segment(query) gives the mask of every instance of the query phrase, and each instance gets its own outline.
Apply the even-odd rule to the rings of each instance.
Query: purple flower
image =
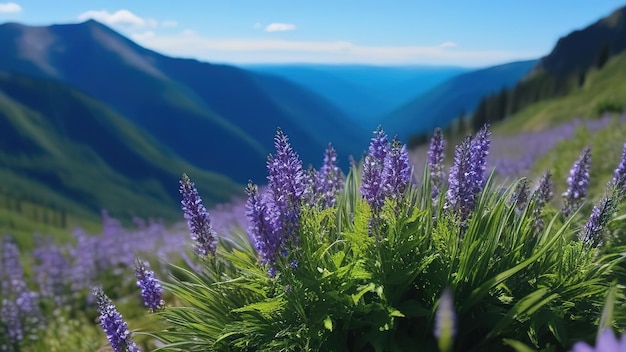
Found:
[[[434,335],[439,339],[439,347],[441,351],[451,350],[453,340],[456,333],[455,322],[456,318],[455,313],[453,296],[449,288],[446,288],[441,295],[435,316],[435,326]]]
[[[572,213],[577,210],[584,200],[587,194],[587,189],[589,185],[590,174],[589,173],[591,161],[591,151],[590,147],[586,147],[580,155],[578,160],[573,165],[570,171],[568,179],[567,178],[568,187],[567,191],[563,194],[564,200],[564,205],[562,211],[565,216],[568,216]]]
[[[396,136],[393,140],[386,158],[385,158],[382,176],[384,192],[388,198],[396,198],[402,196],[406,190],[409,183],[411,172],[411,168],[409,162],[408,153],[405,146],[401,143]]]
[[[614,175],[612,180],[612,184],[622,193],[626,190],[626,142],[625,144],[620,163],[614,171]]]
[[[315,187],[315,194],[321,196],[321,204],[324,209],[335,205],[338,192],[343,188],[344,180],[345,176],[341,170],[337,165],[337,155],[335,150],[330,142],[325,152],[323,164],[318,173],[315,173],[314,181]]]
[[[194,242],[194,248],[197,254],[201,256],[214,255],[216,250],[217,239],[211,227],[209,214],[203,204],[194,184],[185,173],[183,175],[180,184],[180,192],[183,197],[181,203],[184,216],[187,221],[189,231]]]
[[[385,160],[389,151],[389,145],[387,136],[380,126],[374,133],[375,135],[371,140],[368,152],[364,161],[360,193],[363,198],[367,201],[374,213],[379,212],[384,203],[383,168],[384,170]]]
[[[602,241],[602,233],[616,209],[616,206],[614,198],[609,196],[604,196],[597,205],[594,206],[592,213],[579,237],[587,244],[589,244],[595,247],[601,245]]]
[[[596,340],[596,344],[595,348],[589,345],[582,341],[575,344],[570,352],[609,352],[626,351],[626,333],[622,335],[619,341],[611,328],[604,328],[598,335]]]
[[[141,352],[137,346],[133,341],[127,324],[110,299],[106,295],[101,288],[94,288],[93,294],[96,298],[97,307],[99,314],[99,318],[98,318],[100,325],[107,336],[108,341],[115,352]]]
[[[465,221],[476,205],[477,199],[485,184],[484,173],[486,166],[486,159],[489,152],[490,141],[489,140],[490,133],[486,124],[472,139],[469,135],[455,150],[455,159],[449,175],[449,186],[446,196],[445,208],[457,211],[460,215],[461,221]]]
[[[477,194],[481,191],[485,183],[484,173],[486,169],[487,157],[489,153],[491,132],[489,130],[489,125],[484,125],[477,133],[475,137],[473,138],[470,146],[471,174],[474,179],[473,182],[475,188],[473,193]]]
[[[529,192],[528,181],[525,177],[524,179],[519,180],[509,201],[509,204],[511,204],[515,207],[518,214],[522,212],[528,201]]]
[[[258,191],[258,187],[249,181],[246,191],[248,198],[246,205],[246,214],[249,220],[249,235],[253,241],[256,249],[262,260],[263,264],[268,264],[273,267],[282,244],[281,232],[277,230],[275,222],[279,217],[274,211],[273,198],[266,193],[260,195]]]
[[[268,179],[268,187],[276,209],[275,215],[280,219],[273,219],[276,225],[275,229],[281,232],[281,237],[286,240],[298,241],[295,235],[299,227],[299,217],[301,208],[301,204],[304,198],[308,182],[306,174],[303,170],[302,163],[298,156],[293,150],[286,135],[278,128],[275,138],[275,144],[276,154],[269,156],[267,165],[269,174]]]
[[[442,131],[440,128],[436,128],[432,137],[428,153],[428,166],[430,170],[431,194],[431,198],[434,199],[438,196],[444,181],[444,174],[443,165],[446,142],[443,137]]]
[[[531,195],[531,199],[533,203],[532,217],[533,219],[533,226],[536,232],[541,232],[545,225],[543,219],[541,218],[541,214],[544,207],[553,197],[553,193],[552,189],[553,187],[551,179],[552,175],[550,171],[545,171],[541,177],[536,187],[533,191]]]
[[[165,303],[162,297],[162,289],[160,283],[154,276],[154,272],[148,269],[146,263],[137,258],[135,266],[135,272],[137,279],[137,284],[141,291],[141,295],[145,306],[149,308],[151,312],[155,312],[164,307]]]

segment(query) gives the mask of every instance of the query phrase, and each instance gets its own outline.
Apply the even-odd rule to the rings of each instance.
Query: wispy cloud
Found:
[[[346,41],[296,41],[273,39],[248,39],[234,38],[230,39],[206,37],[189,33],[185,35],[159,36],[146,37],[137,41],[150,48],[171,55],[193,57],[204,61],[242,63],[281,62],[350,63],[381,64],[418,64],[480,66],[528,58],[538,57],[540,54],[495,50],[460,50],[449,43],[433,46],[419,46],[415,45],[399,46],[383,46],[361,45]]]
[[[87,11],[79,15],[77,19],[82,20],[93,19],[104,23],[108,25],[114,26],[118,25],[138,27],[155,27],[159,24],[156,20],[149,18],[143,18],[136,15],[130,11],[125,9],[122,9],[114,12],[110,12],[105,10],[93,10]]]
[[[22,7],[18,4],[13,2],[8,2],[10,3],[0,3],[0,13],[17,13],[22,11]]]
[[[177,21],[170,20],[166,20],[161,22],[160,21],[160,25],[164,27],[168,27],[170,28],[179,26]]]
[[[450,41],[448,41],[439,45],[439,47],[444,48],[453,48],[458,47],[458,44],[454,42]]]
[[[284,23],[272,23],[268,25],[263,29],[267,32],[274,32],[291,31],[296,29],[296,27],[294,24]]]

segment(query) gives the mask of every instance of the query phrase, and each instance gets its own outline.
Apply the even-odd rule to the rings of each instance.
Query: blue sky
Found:
[[[539,57],[548,53],[560,37],[576,29],[581,29],[625,4],[619,1],[605,0],[455,0],[401,0],[202,0],[151,1],[17,0],[10,2],[0,0],[0,22],[18,22],[30,25],[43,25],[80,22],[88,18],[97,19],[144,46],[171,56],[196,58],[204,61],[232,63],[353,63],[387,65],[452,65],[477,67]]]

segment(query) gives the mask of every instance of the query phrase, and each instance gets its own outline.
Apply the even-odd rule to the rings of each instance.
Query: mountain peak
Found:
[[[579,72],[583,72],[594,65],[604,50],[606,54],[611,56],[626,50],[626,5],[616,10],[609,15],[580,30],[576,30],[565,36],[559,39],[551,53],[541,59],[534,70],[534,72],[547,72],[560,77]]]

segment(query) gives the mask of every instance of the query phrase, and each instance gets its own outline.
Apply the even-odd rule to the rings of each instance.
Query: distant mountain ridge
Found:
[[[468,114],[476,107],[483,96],[514,85],[534,67],[536,60],[529,60],[500,65],[463,73],[449,79],[428,91],[416,97],[398,109],[383,117],[382,125],[390,132],[399,134],[403,138],[408,138],[411,134],[430,133],[436,127],[445,127],[453,120],[464,114]]]
[[[249,72],[233,66],[204,63],[196,60],[171,58],[141,47],[98,22],[91,20],[84,23],[35,27],[12,23],[0,24],[0,45],[4,49],[0,59],[0,174],[3,178],[2,190],[79,214],[98,214],[101,208],[107,208],[111,214],[128,218],[134,215],[174,219],[180,217],[177,180],[183,172],[188,172],[202,194],[207,205],[228,201],[232,195],[240,195],[247,180],[265,184],[267,155],[273,150],[273,138],[278,127],[286,133],[305,164],[320,165],[327,142],[333,142],[343,166],[348,166],[350,153],[358,158],[367,144],[369,133],[352,126],[343,113],[325,99],[284,79]]]
[[[288,134],[305,162],[317,164],[327,142],[333,142],[341,157],[347,160],[349,154],[359,154],[368,135],[348,123],[346,117],[331,104],[313,94],[301,92],[298,111],[307,111],[306,117],[294,113],[294,106],[286,106],[284,95],[291,96],[302,88],[280,79],[268,79],[232,66],[205,63],[194,60],[170,58],[141,47],[98,22],[91,20],[83,23],[42,27],[31,27],[12,23],[0,25],[0,43],[7,54],[0,56],[0,70],[14,72],[61,81],[71,85],[113,108],[194,165],[223,174],[243,184],[250,178],[263,182],[266,156],[272,150],[274,130],[279,127]],[[307,120],[315,117],[315,125]]]
[[[626,49],[626,5],[616,10],[606,17],[602,18],[580,30],[576,30],[559,39],[551,52],[539,60],[534,71],[545,71],[558,76],[563,76],[578,71],[585,71],[598,62],[603,50],[606,50],[607,57],[618,54]]]
[[[232,195],[240,193],[241,187],[224,176],[202,170],[187,163],[133,124],[102,103],[65,84],[49,80],[36,79],[13,73],[0,72],[0,159],[1,189],[10,195],[32,200],[78,216],[91,216],[99,213],[101,208],[108,209],[113,215],[128,218],[132,216],[157,217],[172,220],[179,212],[177,182],[183,171],[193,176],[209,204],[228,201]]]
[[[339,64],[335,65],[327,64],[261,64],[256,65],[241,65],[241,67],[257,72],[275,75],[292,81],[309,89],[328,100],[344,112],[356,123],[369,129],[375,129],[383,115],[405,103],[419,94],[456,75],[469,71],[470,69],[460,67],[432,66],[380,66]]]

